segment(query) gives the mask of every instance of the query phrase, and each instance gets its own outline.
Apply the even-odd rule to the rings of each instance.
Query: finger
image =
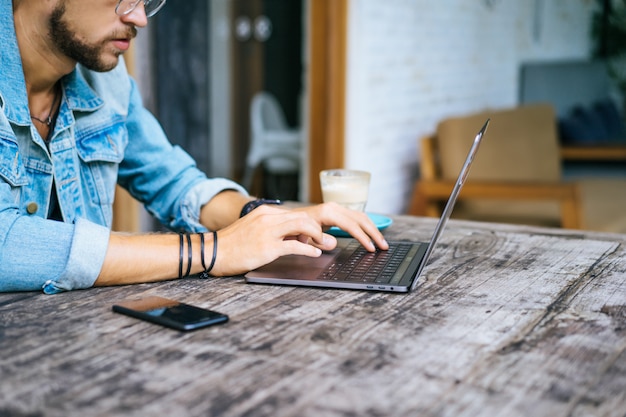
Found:
[[[331,235],[325,233],[324,232],[323,237],[321,242],[316,242],[312,240],[311,239],[308,243],[325,251],[333,250],[337,245],[337,241],[335,237]]]
[[[388,250],[389,246],[382,234],[368,216],[364,213],[345,209],[342,207],[340,208],[344,210],[337,210],[336,215],[338,215],[341,223],[338,226],[348,233],[357,240],[369,251],[375,251],[377,247],[384,250]]]
[[[322,204],[298,209],[296,210],[306,212],[317,220],[322,225],[324,229],[329,226],[335,226],[339,227],[348,233],[357,240],[369,251],[375,251],[377,247],[384,250],[388,249],[389,246],[382,234],[365,213],[349,210],[335,203],[326,203]]]
[[[305,243],[301,242],[298,240],[290,239],[292,240],[285,240],[282,245],[283,249],[283,255],[288,255],[292,254],[295,255],[302,255],[310,257],[319,257],[322,253],[322,249],[312,245]]]
[[[276,237],[285,240],[294,239],[302,243],[309,243],[309,239],[318,246],[322,247],[325,246],[324,239],[324,234],[319,223],[305,213],[291,213],[281,215],[282,222],[276,227],[275,231],[277,235]]]
[[[365,223],[359,223],[360,228],[364,231],[368,238],[371,239],[376,247],[383,250],[387,250],[389,247],[388,243],[378,228],[371,220],[368,216]]]
[[[376,246],[368,234],[363,231],[360,227],[355,228],[351,228],[343,229],[347,232],[355,239],[368,251],[372,252],[376,251]]]

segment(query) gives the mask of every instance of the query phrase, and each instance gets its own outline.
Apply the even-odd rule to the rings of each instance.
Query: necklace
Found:
[[[55,108],[57,101],[59,97],[59,90],[55,85],[55,94],[49,111],[48,116],[43,119],[39,118],[35,116],[31,113],[30,115],[32,120],[34,120],[46,125],[48,128],[52,125]]]

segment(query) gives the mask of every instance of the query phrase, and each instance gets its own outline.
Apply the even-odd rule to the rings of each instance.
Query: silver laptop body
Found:
[[[324,252],[318,259],[299,255],[290,255],[281,257],[276,260],[245,275],[246,282],[252,283],[289,285],[381,291],[406,292],[413,290],[439,238],[449,219],[461,189],[467,178],[470,168],[489,123],[489,118],[477,134],[465,160],[440,219],[429,242],[390,242],[390,251],[367,252],[354,238],[339,238],[337,247],[332,251]]]

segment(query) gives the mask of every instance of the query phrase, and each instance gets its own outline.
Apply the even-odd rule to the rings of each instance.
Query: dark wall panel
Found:
[[[189,152],[196,160],[200,169],[209,172],[209,163],[208,150],[210,141],[209,118],[209,4],[207,0],[185,0],[166,5],[153,19],[152,23],[157,27],[154,31],[154,55],[156,59],[156,86],[157,108],[156,113],[172,143],[179,145]]]

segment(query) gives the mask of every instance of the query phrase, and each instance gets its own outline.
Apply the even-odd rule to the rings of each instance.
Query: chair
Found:
[[[447,119],[438,124],[436,135],[422,138],[421,151],[420,178],[415,185],[409,213],[416,215],[440,216],[442,203],[448,198],[455,179],[476,133],[487,118],[491,118],[490,125],[454,211],[453,217],[473,220],[561,227],[626,233],[626,180],[618,178],[596,178],[568,182],[563,179],[555,111],[550,104],[537,104]]]
[[[252,98],[250,114],[250,123],[251,135],[249,149],[246,160],[246,167],[242,183],[246,188],[251,189],[255,170],[262,164],[267,172],[274,175],[297,174],[301,165],[301,158],[302,136],[299,130],[289,128],[280,105],[274,96],[266,92],[259,92]]]

